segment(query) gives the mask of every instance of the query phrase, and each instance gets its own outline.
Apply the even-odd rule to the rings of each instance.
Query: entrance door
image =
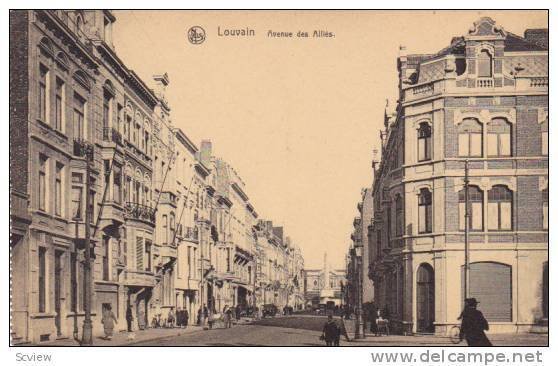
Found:
[[[421,264],[417,272],[417,332],[432,333],[434,332],[435,311],[434,293],[434,269],[428,264]]]
[[[62,290],[61,279],[62,265],[62,261],[63,251],[55,251],[55,261],[54,265],[55,279],[54,287],[55,295],[54,293],[55,307],[55,312],[56,314],[55,319],[55,323],[57,331],[57,335],[59,336],[62,334],[61,329],[61,294]]]

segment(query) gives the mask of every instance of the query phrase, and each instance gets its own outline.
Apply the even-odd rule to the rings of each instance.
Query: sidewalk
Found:
[[[390,346],[394,345],[401,346],[420,346],[424,347],[429,346],[442,346],[446,347],[457,346],[467,346],[467,343],[464,341],[458,344],[453,344],[448,337],[433,335],[416,335],[410,336],[394,335],[377,337],[367,334],[365,339],[352,340],[350,343],[360,346]],[[486,334],[494,346],[537,346],[542,347],[548,345],[548,334],[520,333],[518,334]]]
[[[203,327],[199,326],[189,326],[186,328],[159,328],[134,331],[135,337],[132,341],[128,339],[129,333],[124,331],[115,334],[110,341],[98,336],[95,336],[93,342],[93,346],[98,347],[108,347],[132,345],[135,343],[169,337],[173,337],[196,332],[203,331]],[[69,338],[36,344],[28,344],[28,346],[52,346],[56,347],[65,346],[79,346],[79,343],[73,339]]]

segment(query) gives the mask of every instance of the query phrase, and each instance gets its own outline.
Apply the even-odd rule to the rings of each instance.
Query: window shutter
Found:
[[[140,271],[144,270],[144,266],[143,259],[144,253],[143,238],[139,237],[137,237],[136,246],[136,266],[138,271]]]

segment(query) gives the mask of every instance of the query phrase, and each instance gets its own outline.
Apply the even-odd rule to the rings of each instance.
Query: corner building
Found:
[[[374,216],[370,230],[370,276],[374,283],[375,302],[388,310],[395,330],[401,333],[427,332],[444,333],[458,321],[464,299],[463,280],[464,259],[465,197],[464,185],[465,161],[468,161],[470,179],[469,188],[470,297],[476,297],[489,323],[491,332],[527,332],[547,325],[548,307],[548,29],[527,29],[522,37],[506,31],[489,18],[480,18],[465,36],[453,37],[449,46],[434,54],[407,54],[403,48],[398,59],[399,98],[395,111],[385,115],[385,129],[382,133],[382,160],[375,174],[373,188]]]

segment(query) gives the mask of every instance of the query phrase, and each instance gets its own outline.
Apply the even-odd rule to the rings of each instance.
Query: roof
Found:
[[[544,45],[529,41],[522,37],[512,33],[508,32],[504,42],[505,47],[504,50],[509,52],[526,51],[545,51],[549,48],[544,46]]]

